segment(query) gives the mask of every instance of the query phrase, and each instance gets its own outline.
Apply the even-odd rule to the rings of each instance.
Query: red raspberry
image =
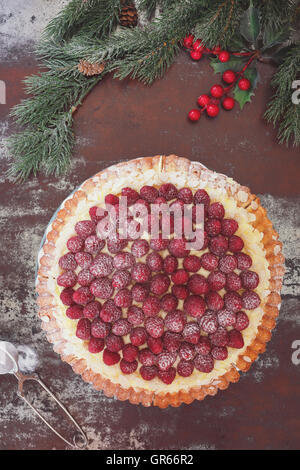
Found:
[[[141,364],[148,367],[152,366],[156,364],[156,357],[150,349],[146,348],[145,348],[139,351],[139,360]]]
[[[101,352],[104,348],[104,340],[100,338],[96,338],[92,337],[89,342],[88,347],[89,352],[94,354],[97,353]]]
[[[158,191],[155,187],[151,186],[143,186],[140,191],[140,196],[148,202],[153,204],[158,196]]]
[[[131,273],[132,279],[138,282],[147,282],[149,279],[151,275],[151,272],[149,268],[146,264],[140,263],[138,263],[132,268]]]
[[[189,277],[188,273],[183,269],[180,269],[171,275],[171,279],[174,284],[184,284],[188,281]]]
[[[91,265],[93,261],[93,258],[91,254],[89,253],[83,252],[79,252],[75,254],[75,259],[79,266],[84,269],[88,269]]]
[[[100,312],[101,310],[101,306],[100,302],[96,301],[93,301],[89,303],[83,308],[83,313],[84,317],[88,318],[91,320],[95,319],[95,318],[99,317]]]
[[[149,286],[144,284],[145,285],[139,284],[135,284],[132,288],[132,298],[137,302],[142,302],[146,299],[149,294]]]
[[[151,380],[156,377],[157,373],[157,368],[154,366],[149,367],[145,366],[142,366],[139,370],[140,374],[144,380]]]
[[[110,280],[106,278],[102,278],[104,279],[97,279],[93,281],[92,282],[90,286],[90,290],[94,296],[100,298],[104,299],[108,299],[112,297],[114,290],[114,288],[113,288]]]
[[[218,266],[218,257],[215,255],[211,253],[206,253],[201,256],[201,265],[205,270],[210,271],[214,271]]]
[[[236,273],[232,272],[226,275],[226,289],[230,291],[236,291],[241,289],[242,285],[241,278]]]
[[[229,238],[228,245],[228,250],[234,253],[238,252],[242,250],[244,246],[244,244],[243,240],[239,237],[235,235],[233,235]]]
[[[182,239],[172,239],[169,244],[169,247],[168,247],[170,254],[178,258],[182,258],[188,255],[190,251],[186,249],[186,241]]]
[[[96,319],[92,321],[91,328],[91,333],[93,337],[98,338],[103,338],[107,337],[111,330],[111,328],[110,324],[103,322],[101,319],[97,318]]]
[[[201,189],[198,189],[194,195],[194,203],[197,204],[203,204],[206,208],[209,206],[210,202],[210,198],[208,194],[205,190]]]
[[[211,352],[211,354],[214,360],[225,360],[228,356],[228,352],[226,347],[214,347]]]
[[[85,239],[86,238],[94,233],[95,233],[95,224],[93,221],[89,220],[84,220],[77,222],[75,225],[75,230],[78,236],[79,236]]]
[[[219,268],[223,273],[227,274],[233,271],[237,268],[237,261],[234,255],[225,255],[221,257],[219,261]]]
[[[177,308],[178,302],[178,301],[174,295],[170,294],[166,294],[161,300],[161,309],[165,311],[166,312],[172,312]]]
[[[113,352],[117,352],[121,350],[123,348],[124,344],[123,338],[115,335],[111,333],[106,337],[105,343],[106,343],[107,350],[108,349]]]
[[[200,354],[201,356],[205,356],[209,354],[210,354],[211,348],[211,343],[208,337],[206,336],[201,336],[198,343],[195,346],[195,352],[196,354]]]
[[[76,274],[72,271],[66,271],[59,275],[57,279],[57,283],[59,286],[66,287],[71,287],[75,286],[76,282],[77,282],[77,278]]]
[[[89,340],[91,337],[91,324],[88,318],[82,318],[77,322],[76,335],[77,337],[83,340]]]
[[[125,187],[127,188],[123,188],[121,192],[122,197],[127,197],[127,204],[130,205],[136,202],[139,198],[139,193],[133,189],[129,187]]]
[[[176,188],[173,184],[169,183],[166,183],[159,187],[159,195],[163,197],[168,201],[169,201],[176,198],[178,193],[177,189]]]
[[[252,260],[250,256],[244,253],[236,253],[235,256],[237,260],[237,265],[238,269],[243,270],[248,270],[252,265]]]
[[[133,255],[131,253],[125,252],[123,253],[119,253],[115,256],[113,260],[113,264],[116,269],[128,269],[133,267],[135,263],[135,259]]]
[[[188,286],[190,290],[193,294],[197,294],[199,295],[206,294],[209,290],[209,285],[205,277],[199,274],[193,274],[190,278],[188,284]]]
[[[125,287],[129,284],[130,284],[131,278],[131,276],[129,272],[125,270],[123,270],[115,272],[112,278],[112,283],[113,287],[118,288],[116,289],[121,289]]]
[[[253,290],[251,289],[255,289],[258,286],[259,282],[259,277],[257,273],[252,271],[242,271],[240,275],[242,283],[243,288]]]
[[[174,353],[179,349],[181,342],[181,335],[177,333],[168,331],[164,334],[163,341],[164,350],[165,350],[169,352]]]
[[[118,291],[115,296],[114,299],[115,304],[119,307],[124,308],[130,307],[132,303],[132,295],[130,290],[124,288]]]
[[[151,249],[155,251],[161,251],[165,250],[168,246],[169,242],[168,240],[163,238],[160,236],[159,238],[155,239],[151,239],[150,244]]]
[[[130,331],[132,327],[129,322],[125,319],[123,318],[121,318],[115,322],[112,327],[112,333],[116,335],[117,336],[126,336]]]
[[[93,263],[90,268],[91,273],[96,277],[104,277],[110,275],[113,270],[113,258],[107,254],[103,253],[100,253],[100,254],[96,256]]]
[[[155,201],[154,200],[155,204],[159,205],[166,204],[167,201],[166,201],[165,197],[161,196],[157,197]]]
[[[127,319],[131,324],[135,326],[139,325],[143,322],[144,318],[144,315],[142,309],[136,306],[132,306],[128,309],[127,314]]]
[[[126,362],[131,362],[135,361],[138,356],[139,352],[139,349],[135,346],[130,343],[128,343],[123,347],[122,352],[124,360],[128,361]]]
[[[125,239],[116,238],[112,238],[112,239],[107,240],[107,247],[110,253],[115,254],[119,253],[121,251],[128,245],[128,241]]]
[[[182,333],[183,339],[189,343],[196,344],[197,344],[199,340],[200,336],[200,329],[199,325],[195,322],[187,322]]]
[[[163,382],[168,385],[172,383],[174,381],[176,374],[176,369],[172,367],[166,371],[163,371],[159,370],[158,372],[158,376],[162,382]]]
[[[164,270],[167,274],[171,274],[172,273],[177,269],[178,265],[178,260],[173,256],[169,255],[168,254],[164,260]]]
[[[66,288],[61,292],[60,297],[61,300],[64,305],[70,306],[74,304],[73,297],[72,298],[74,291],[72,288]]]
[[[74,302],[80,305],[86,305],[93,300],[94,300],[94,297],[90,291],[88,287],[80,287],[74,292],[73,297]]]
[[[210,102],[211,98],[210,96],[206,94],[203,94],[198,97],[197,102],[198,103],[200,107],[204,107],[208,105]]]
[[[64,270],[68,270],[72,271],[76,269],[77,265],[76,259],[74,255],[75,254],[68,252],[70,253],[67,253],[60,258],[58,262],[60,268]]]
[[[170,280],[168,276],[165,274],[157,274],[151,279],[150,286],[150,291],[156,295],[160,296],[161,295],[165,293],[168,289],[170,284]]]
[[[217,292],[213,291],[211,292],[209,292],[206,296],[206,301],[208,309],[215,311],[221,310],[223,308],[224,304],[224,302],[222,298]]]
[[[222,256],[227,251],[228,247],[228,242],[226,238],[222,235],[216,235],[218,236],[212,238],[209,243],[209,247],[211,252],[216,255],[218,256]]]
[[[224,347],[228,345],[228,339],[229,339],[228,335],[228,331],[223,327],[219,327],[217,331],[209,336],[211,343],[215,346]]]
[[[243,306],[242,299],[238,293],[234,292],[227,292],[224,296],[224,301],[226,309],[236,312],[242,309]]]
[[[200,328],[205,332],[209,334],[215,333],[217,331],[218,327],[218,322],[217,315],[214,313],[207,313],[200,319],[199,324]]]
[[[214,360],[211,355],[207,354],[209,355],[202,356],[198,354],[195,358],[194,360],[194,364],[196,369],[203,373],[210,373],[214,368]]]
[[[77,281],[81,286],[86,287],[90,285],[91,283],[95,278],[95,276],[88,270],[90,269],[82,269],[78,274]]]
[[[185,204],[189,204],[193,202],[193,194],[190,188],[188,188],[184,187],[186,188],[181,188],[178,192],[178,199],[182,200]]]
[[[177,299],[184,300],[188,297],[189,293],[189,289],[185,286],[181,285],[176,285],[172,286],[172,293]]]
[[[192,272],[196,272],[200,269],[201,265],[201,259],[197,256],[193,255],[190,255],[185,258],[184,257],[183,266],[186,271]]]
[[[169,330],[173,332],[179,333],[182,332],[185,324],[185,318],[184,313],[178,310],[167,314],[165,318],[165,327]]]
[[[217,317],[218,319],[219,325],[223,327],[228,327],[235,326],[236,322],[236,314],[230,310],[224,309],[219,312]]]
[[[208,208],[208,217],[214,219],[223,219],[225,214],[224,206],[221,203],[217,202],[213,202]]]
[[[204,315],[206,307],[205,301],[200,296],[194,295],[190,295],[184,302],[184,303],[183,307],[185,312],[189,315],[193,317],[198,318]]]
[[[208,219],[205,223],[205,229],[208,235],[211,236],[215,236],[221,233],[221,224],[220,220],[211,218],[213,219]]]
[[[209,288],[210,289],[214,291],[218,291],[224,288],[226,283],[226,278],[225,274],[219,271],[214,271],[210,273],[207,279],[208,280]]]
[[[117,352],[113,352],[107,349],[104,349],[103,354],[103,361],[106,365],[110,366],[114,365],[120,361],[120,356]]]
[[[176,354],[175,354],[168,352],[163,352],[159,354],[157,358],[157,365],[160,371],[165,371],[169,369],[174,363],[176,359]]]
[[[106,215],[106,211],[104,211],[101,207],[95,206],[94,206],[89,209],[89,214],[91,219],[96,223],[103,219]]]
[[[241,331],[245,329],[249,326],[249,319],[246,313],[242,311],[236,313],[236,320],[235,329],[239,331]]]
[[[222,234],[227,237],[229,237],[233,235],[236,231],[238,228],[238,223],[233,219],[223,219],[221,223],[222,227]]]
[[[184,360],[187,361],[189,361],[193,359],[195,355],[195,350],[193,345],[187,342],[183,342],[180,347],[179,350],[179,357]]]
[[[141,240],[135,240],[132,245],[131,247],[131,251],[133,255],[137,258],[140,258],[144,256],[149,250],[149,245],[147,241],[143,239],[139,239]]]
[[[147,332],[150,336],[154,338],[158,338],[162,336],[164,332],[164,322],[162,318],[160,317],[149,317],[145,319],[144,325]]]
[[[96,254],[103,249],[105,245],[105,241],[104,240],[100,240],[96,235],[92,235],[86,238],[84,243],[85,251],[91,254]]]
[[[68,250],[74,253],[81,251],[83,247],[84,241],[81,237],[77,236],[74,236],[69,239],[68,240],[66,245],[67,245]]]
[[[147,342],[149,349],[156,355],[162,352],[163,350],[163,345],[162,338],[158,338],[148,337]]]
[[[130,337],[131,343],[135,346],[140,346],[144,344],[147,340],[147,333],[144,327],[137,327],[133,329],[132,329],[130,333]]]
[[[104,303],[102,308],[100,312],[100,318],[105,322],[114,322],[118,320],[122,315],[122,313],[121,309],[117,307],[112,299],[109,299]]]
[[[74,320],[79,319],[83,317],[83,307],[79,305],[71,305],[66,311],[66,316],[71,319]]]
[[[136,361],[129,362],[125,361],[127,360],[121,359],[120,363],[120,367],[121,371],[125,374],[131,374],[135,372],[138,366],[138,362]]]
[[[109,194],[105,196],[105,204],[108,205],[115,205],[119,204],[119,200],[118,196],[117,196],[113,194]]]
[[[163,267],[163,259],[160,254],[156,252],[153,252],[149,254],[146,259],[146,263],[150,270],[153,271],[161,271]]]
[[[160,301],[157,297],[151,296],[149,296],[144,302],[142,306],[142,309],[145,315],[148,316],[154,316],[158,314],[160,310]]]
[[[258,307],[260,304],[261,303],[260,298],[257,293],[256,293],[252,291],[245,291],[242,295],[242,307],[246,309],[247,310],[252,310]]]
[[[177,372],[180,376],[185,377],[192,375],[194,369],[194,365],[192,361],[186,361],[180,360],[177,366]]]
[[[229,337],[228,342],[228,346],[233,348],[240,349],[244,347],[244,342],[242,334],[238,331],[234,329],[230,331],[229,330],[228,337]]]

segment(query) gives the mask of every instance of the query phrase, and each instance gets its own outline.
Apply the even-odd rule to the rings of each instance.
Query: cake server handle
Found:
[[[88,443],[87,438],[85,434],[79,425],[66,408],[59,400],[44,383],[39,377],[38,374],[35,373],[31,375],[24,375],[18,371],[14,373],[15,376],[18,381],[18,390],[17,395],[27,403],[27,404],[34,412],[52,431],[54,433],[67,444],[72,447],[76,449],[83,449],[87,447]],[[69,419],[74,425],[79,433],[81,437],[81,442],[77,442],[78,436],[74,435],[73,439],[73,443],[69,441],[58,432],[45,418],[30,402],[26,397],[24,393],[23,386],[25,381],[33,381],[37,382],[58,405],[62,409]]]

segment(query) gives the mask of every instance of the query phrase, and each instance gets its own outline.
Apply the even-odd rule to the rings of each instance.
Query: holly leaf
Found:
[[[254,91],[257,85],[259,77],[258,74],[257,69],[254,67],[250,67],[252,68],[248,68],[245,72],[243,76],[249,79],[251,83],[251,87],[247,90],[243,91],[238,86],[238,84],[236,84],[233,92],[234,98],[239,104],[241,109],[243,109],[243,108],[247,102],[251,102],[251,97],[255,95]]]
[[[240,32],[246,40],[252,44],[256,44],[256,41],[260,32],[260,27],[259,14],[258,10],[253,5],[252,0],[248,9],[244,13],[241,18],[240,27]]]
[[[277,31],[269,27],[266,27],[263,34],[263,41],[264,47],[263,45],[262,51],[264,51],[282,43],[289,38],[290,32],[289,30],[277,30]]]
[[[226,70],[230,69],[231,70],[238,71],[242,69],[245,64],[247,60],[247,58],[243,57],[239,57],[231,56],[230,60],[224,63],[220,62],[218,58],[211,59],[210,64],[213,69],[215,73],[222,73]]]

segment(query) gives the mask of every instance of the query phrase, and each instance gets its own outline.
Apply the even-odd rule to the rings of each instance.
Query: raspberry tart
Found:
[[[109,396],[147,406],[155,405],[163,408],[202,399],[228,387],[231,382],[238,382],[241,371],[247,371],[270,340],[279,310],[284,266],[281,243],[258,198],[230,178],[209,170],[199,163],[171,155],[141,158],[110,167],[84,182],[62,205],[49,227],[39,257],[37,284],[39,315],[48,338],[57,353],[86,381]],[[137,204],[148,212],[153,206],[162,204],[179,211],[170,220],[170,234],[165,236],[163,230],[165,222],[163,214],[158,216],[159,235],[154,238],[150,229],[154,215],[148,215],[146,227],[137,238],[129,230],[124,237],[120,235],[120,220],[124,211],[120,202],[127,197],[126,221],[133,220]],[[189,247],[187,235],[177,238],[174,223],[188,225],[196,234],[197,222],[195,215],[198,206],[203,209],[202,244],[197,249]],[[114,206],[116,233],[112,234],[103,222],[110,206]],[[182,210],[188,208],[190,217]]]

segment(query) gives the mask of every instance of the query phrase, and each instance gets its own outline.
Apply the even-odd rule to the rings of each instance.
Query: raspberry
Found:
[[[183,342],[180,347],[179,350],[179,357],[184,360],[187,361],[189,361],[193,359],[195,355],[195,350],[193,345],[187,342]]]
[[[209,290],[209,285],[205,277],[199,274],[193,274],[190,278],[188,284],[188,286],[190,290],[193,294],[197,294],[199,295],[206,294]]]
[[[181,360],[178,364],[177,367],[177,372],[180,376],[184,377],[188,377],[189,376],[193,373],[194,368],[194,364],[192,363],[194,362]]]
[[[225,360],[228,356],[228,352],[226,347],[214,347],[211,352],[211,354],[214,360]]]
[[[165,350],[169,352],[174,353],[179,349],[181,342],[181,335],[177,333],[168,331],[164,334],[163,341],[163,345]]]
[[[201,265],[201,260],[198,256],[192,255],[190,255],[185,258],[184,257],[183,266],[186,271],[192,272],[196,272],[200,269]]]
[[[118,291],[115,296],[114,299],[115,304],[119,307],[124,308],[130,307],[132,303],[132,295],[130,290],[126,289],[122,289]]]
[[[74,291],[71,287],[63,289],[63,290],[60,295],[60,298],[63,304],[69,306],[73,305],[74,304],[73,297],[72,298]]]
[[[205,332],[209,334],[215,333],[217,331],[218,327],[218,322],[217,315],[214,313],[207,313],[200,319],[199,324],[200,328]]]
[[[219,268],[223,273],[227,274],[233,271],[237,268],[237,261],[234,255],[225,255],[221,257],[219,261]]]
[[[249,326],[249,319],[246,313],[242,311],[238,311],[236,315],[236,320],[235,329],[239,331],[241,331],[245,329]]]
[[[93,261],[93,258],[91,254],[89,253],[83,252],[79,252],[75,254],[75,259],[79,266],[84,269],[88,269],[91,265]]]
[[[136,306],[132,306],[128,309],[127,314],[127,319],[131,324],[135,326],[139,325],[143,322],[144,318],[144,315],[142,309]]]
[[[235,325],[236,323],[236,314],[230,310],[224,309],[219,312],[218,313],[218,321],[220,326],[225,327],[230,327]]]
[[[176,359],[176,355],[172,353],[168,352],[163,352],[159,354],[157,358],[157,365],[160,371],[165,371],[169,369],[174,363]]]
[[[223,307],[224,306],[224,302],[222,298],[217,292],[213,291],[214,292],[209,292],[206,296],[206,301],[208,309],[215,311],[221,310]]]
[[[66,245],[67,245],[68,250],[74,253],[81,251],[83,247],[84,241],[81,237],[77,236],[74,236],[69,239],[68,240]]]
[[[111,328],[110,324],[103,322],[101,319],[97,318],[96,319],[92,321],[91,328],[91,333],[93,337],[98,338],[103,338],[107,337],[111,330]]]
[[[121,318],[115,322],[112,327],[112,333],[116,335],[117,336],[126,336],[130,331],[132,326],[130,324],[126,319],[122,318]]]
[[[103,249],[105,245],[105,241],[104,240],[100,240],[96,235],[92,235],[86,238],[84,243],[85,251],[91,254],[96,254]]]
[[[119,200],[118,196],[111,194],[109,194],[105,196],[105,204],[108,205],[114,205],[119,204]]]
[[[256,308],[260,305],[260,297],[255,292],[251,291],[245,291],[242,295],[242,307],[246,309],[247,310],[252,310]]]
[[[146,264],[140,263],[138,263],[132,268],[131,273],[132,279],[138,282],[146,282],[149,280],[151,273],[150,269],[149,268]]]
[[[224,296],[224,301],[226,309],[236,312],[242,308],[243,306],[242,300],[239,294],[235,292],[227,292]]]
[[[176,217],[182,217],[183,213],[184,206],[184,202],[182,200],[178,199],[175,200],[175,201],[170,204],[170,210],[171,208],[173,212],[174,210],[174,214],[170,215],[166,214],[166,217],[169,217],[169,219],[172,217],[178,218]]]
[[[118,288],[116,289],[121,289],[125,287],[129,284],[130,284],[131,278],[131,276],[129,272],[125,270],[123,270],[115,272],[112,278],[112,283],[113,287]]]
[[[132,329],[130,333],[130,337],[131,343],[135,346],[140,346],[144,344],[147,340],[147,333],[144,327],[137,327],[133,329]]]
[[[138,240],[135,240],[132,245],[131,247],[131,251],[133,255],[137,258],[143,257],[149,250],[149,245],[147,241],[142,239]]]
[[[242,250],[244,246],[244,244],[243,240],[239,237],[235,235],[233,235],[229,238],[228,245],[228,250],[234,253],[238,252]]]
[[[215,255],[211,253],[206,253],[201,256],[201,265],[205,270],[210,271],[214,271],[218,266],[218,257]]]
[[[221,224],[220,220],[212,218],[213,219],[208,219],[205,223],[205,229],[208,235],[211,236],[215,236],[221,233]]]
[[[113,264],[116,269],[128,269],[134,266],[135,262],[135,258],[134,257],[131,253],[125,252],[123,253],[119,253],[115,256],[113,260]]]
[[[177,269],[178,265],[178,260],[173,256],[169,255],[168,254],[164,260],[164,270],[167,274],[171,274],[172,273]]]
[[[66,311],[66,316],[71,319],[74,320],[79,319],[83,317],[83,307],[79,305],[71,305]]]
[[[160,186],[159,191],[159,196],[165,197],[164,198],[168,201],[169,201],[176,198],[178,193],[177,189],[176,188],[173,184],[169,183],[167,183]]]
[[[164,332],[164,322],[162,318],[160,317],[149,317],[145,319],[144,325],[146,330],[149,335],[154,338],[158,338],[162,336]]]
[[[167,329],[173,332],[179,333],[183,330],[185,323],[185,318],[183,312],[182,312],[178,310],[174,312],[172,312],[167,314],[165,318],[165,325]]]
[[[161,295],[165,293],[168,289],[170,284],[170,280],[168,276],[165,274],[157,274],[151,279],[150,286],[150,291],[156,295],[160,296]]]
[[[157,297],[151,296],[149,296],[144,302],[142,306],[142,309],[145,315],[148,316],[154,316],[158,314],[160,310],[160,301]]]
[[[183,339],[189,343],[196,344],[197,344],[199,340],[200,336],[200,329],[199,325],[195,322],[187,322],[182,333]]]
[[[184,302],[184,303],[183,307],[185,312],[189,315],[193,317],[198,318],[204,315],[206,307],[205,301],[200,296],[194,295],[190,295]]]
[[[140,191],[140,196],[147,201],[147,202],[152,203],[155,201],[158,196],[158,191],[155,187],[151,186],[143,186]]]
[[[121,371],[125,374],[131,374],[135,372],[138,366],[138,362],[136,360],[131,362],[127,362],[126,360],[122,359],[121,359],[120,363],[120,367]]]
[[[181,239],[172,239],[169,244],[169,247],[168,247],[170,254],[178,258],[182,258],[188,255],[190,251],[186,249],[186,244],[185,240]]]
[[[158,197],[157,197],[155,201],[154,200],[155,204],[157,204],[159,206],[163,204],[167,204],[165,203],[167,202],[165,198],[166,197],[160,196]]]
[[[237,260],[237,265],[238,269],[243,270],[248,270],[252,265],[252,260],[250,256],[244,253],[236,253],[235,256]]]
[[[103,361],[106,365],[111,366],[119,362],[120,360],[120,356],[117,352],[113,352],[107,349],[104,349],[103,354]]]
[[[84,220],[77,222],[75,225],[75,230],[78,236],[79,236],[85,239],[86,238],[94,233],[95,233],[95,224],[93,221],[89,220]]]
[[[130,205],[136,202],[139,198],[139,193],[133,189],[129,187],[126,187],[122,189],[121,193],[122,197],[127,197],[127,204]]]
[[[236,291],[241,289],[242,285],[241,279],[236,273],[232,272],[226,275],[226,289],[230,291]]]
[[[133,218],[137,217],[141,217],[145,215],[145,210],[146,208],[146,213],[147,215],[150,211],[150,206],[148,202],[141,198],[139,198],[132,207],[131,206],[130,212],[133,216]]]
[[[106,278],[102,278],[104,279],[97,279],[93,281],[92,282],[90,286],[90,290],[95,297],[98,297],[104,299],[108,299],[112,297],[114,290],[114,288],[113,288],[110,280]]]
[[[76,274],[72,271],[70,271],[68,270],[58,276],[57,280],[57,284],[60,286],[65,287],[71,287],[75,286],[76,282],[77,282],[77,278]]]
[[[201,336],[198,343],[195,346],[195,352],[196,354],[200,354],[201,356],[205,356],[209,354],[210,354],[211,348],[211,343],[208,337],[206,336]]]
[[[185,286],[181,285],[174,285],[172,288],[172,293],[177,299],[184,300],[188,297],[189,293],[189,289]]]
[[[184,284],[188,281],[189,277],[188,273],[183,269],[180,269],[171,275],[171,279],[174,284]]]
[[[106,215],[106,211],[104,211],[101,207],[95,206],[94,206],[89,209],[89,214],[92,220],[96,223],[103,219]]]
[[[94,300],[94,297],[90,291],[88,287],[80,287],[75,291],[73,295],[73,299],[75,303],[81,305],[85,305]]]
[[[95,276],[88,270],[90,269],[82,269],[78,274],[77,281],[81,286],[86,287],[90,285],[91,283],[95,278]]]
[[[226,238],[222,235],[216,235],[218,236],[212,238],[209,243],[209,247],[211,252],[216,255],[218,256],[222,256],[227,251],[228,247],[228,242]]]
[[[214,368],[214,360],[211,355],[207,354],[209,355],[202,356],[198,354],[195,358],[194,360],[194,364],[196,369],[203,373],[210,373]]]
[[[244,344],[244,342],[242,334],[238,331],[234,329],[228,332],[228,346],[234,348],[239,349],[243,348]]]
[[[189,204],[193,202],[193,194],[190,188],[181,188],[178,192],[178,199],[182,200],[185,204]]]
[[[158,338],[148,337],[147,342],[149,348],[153,353],[157,355],[163,351],[163,343],[161,338]]]
[[[148,285],[136,284],[132,287],[132,298],[137,302],[143,302],[147,297],[149,293],[149,287]]]
[[[157,368],[154,366],[149,367],[143,366],[139,369],[140,374],[144,380],[151,380],[156,377],[157,373]]]
[[[110,275],[113,270],[113,258],[107,254],[103,253],[100,253],[100,254],[96,256],[93,263],[90,268],[91,273],[96,277],[104,277]]]
[[[93,301],[89,303],[83,308],[83,313],[84,317],[88,318],[91,320],[95,319],[95,318],[99,317],[100,312],[101,310],[101,306],[100,302],[94,301]]]
[[[77,337],[83,340],[89,340],[91,337],[91,324],[88,318],[82,318],[77,322],[76,335]]]
[[[242,283],[242,286],[246,289],[250,289],[250,290],[254,289],[258,286],[259,282],[259,277],[257,273],[252,271],[242,271],[240,275]]]
[[[219,271],[214,271],[210,273],[207,279],[208,280],[209,288],[214,291],[218,291],[224,288],[226,283],[226,278],[225,274]]]
[[[108,349],[113,352],[117,352],[121,350],[123,348],[124,344],[123,338],[115,335],[111,333],[106,337],[106,341],[105,339],[107,349]]]
[[[156,357],[150,349],[146,348],[145,348],[139,351],[139,359],[140,363],[147,367],[152,366],[156,364]]]
[[[123,347],[122,352],[123,357],[127,362],[131,362],[135,361],[138,356],[139,351],[138,348],[130,343],[128,343]]]
[[[156,239],[151,239],[150,244],[151,249],[155,251],[161,251],[165,250],[168,246],[169,242],[167,239],[163,239],[160,235],[160,237]]]
[[[172,312],[177,308],[178,302],[177,298],[174,295],[170,294],[166,294],[161,300],[161,309],[165,311],[166,312]]]
[[[153,271],[161,271],[163,267],[163,259],[160,254],[156,252],[153,252],[149,254],[146,259],[146,263],[150,270]]]
[[[112,299],[109,299],[104,303],[102,308],[100,312],[100,318],[105,322],[114,322],[118,320],[121,317],[122,313],[121,309],[117,307]]]
[[[211,343],[215,346],[223,347],[227,346],[229,337],[228,338],[228,333],[226,329],[223,327],[219,327],[217,331],[209,336]]]
[[[205,190],[201,189],[198,189],[194,195],[194,203],[197,204],[203,204],[205,207],[206,208],[209,206],[210,202],[210,198],[208,194]]]
[[[64,270],[68,270],[72,271],[76,269],[77,265],[76,259],[74,255],[75,254],[68,252],[70,253],[67,253],[60,258],[58,262],[60,268]]]
[[[214,219],[223,219],[225,214],[225,212],[224,208],[222,204],[218,202],[214,202],[216,203],[212,203],[208,208],[208,217]]]
[[[223,219],[221,223],[222,227],[222,234],[227,237],[229,237],[233,235],[236,231],[238,228],[238,223],[233,219]]]
[[[121,239],[117,237],[114,237],[114,238],[107,240],[107,247],[110,253],[115,254],[119,253],[121,251],[128,245],[128,241],[125,239]]]
[[[100,338],[96,338],[92,337],[89,342],[88,347],[89,352],[94,354],[97,353],[101,352],[104,348],[104,340]]]

